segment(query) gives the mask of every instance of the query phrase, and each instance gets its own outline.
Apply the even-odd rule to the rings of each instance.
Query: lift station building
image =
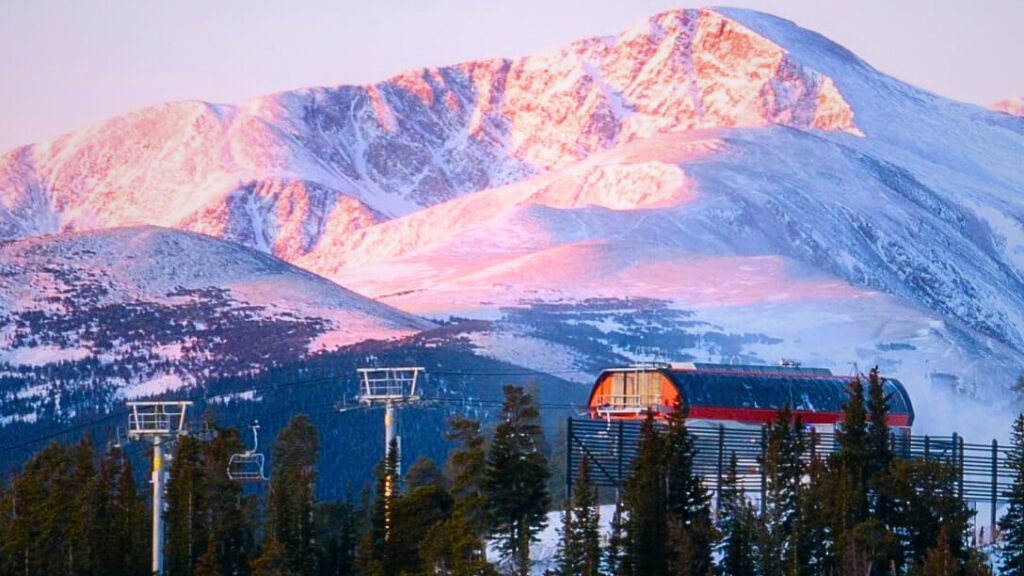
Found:
[[[597,419],[640,419],[650,412],[665,416],[679,400],[687,421],[698,424],[759,427],[775,419],[777,411],[788,402],[794,414],[800,417],[803,423],[824,432],[831,432],[843,418],[843,406],[847,399],[847,388],[854,376],[835,375],[827,369],[782,365],[777,366],[735,365],[699,363],[652,363],[604,370],[598,377],[591,392],[588,404],[591,417]],[[889,399],[890,410],[887,424],[897,432],[907,434],[914,421],[914,412],[909,395],[897,379],[883,378],[883,387]]]

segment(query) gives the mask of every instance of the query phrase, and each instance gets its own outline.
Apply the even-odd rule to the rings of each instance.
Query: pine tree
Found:
[[[576,532],[574,524],[572,501],[567,497],[563,503],[563,509],[561,515],[561,525],[559,529],[559,541],[554,560],[555,568],[548,576],[575,576],[580,569],[582,562],[582,554],[575,538]]]
[[[623,492],[623,507],[627,515],[624,525],[623,547],[624,552],[622,572],[631,576],[659,576],[665,574],[668,563],[667,554],[668,530],[663,455],[663,439],[656,429],[653,413],[648,413],[640,429],[640,437],[637,455],[631,464],[629,476],[626,480]]]
[[[862,379],[858,376],[848,383],[847,392],[847,400],[844,404],[843,409],[844,418],[841,426],[837,428],[835,434],[840,456],[852,463],[862,467],[868,456],[868,442],[866,402]]]
[[[1010,488],[1004,495],[1008,500],[1007,510],[998,523],[1001,533],[1001,543],[1000,573],[1004,576],[1024,576],[1024,414],[1020,414],[1014,422],[1011,434],[1011,446],[1006,465],[1013,471],[1013,481]]]
[[[398,498],[394,502],[391,515],[390,534],[387,544],[387,560],[385,564],[385,574],[422,574],[428,572],[420,549],[427,534],[436,526],[447,520],[451,513],[453,504],[452,498],[439,481],[435,483],[424,483],[424,479],[430,476],[429,468],[437,469],[430,460],[420,460],[410,471],[409,475],[417,478],[417,482],[411,486]]]
[[[486,559],[483,537],[486,531],[486,459],[485,442],[478,422],[460,417],[455,417],[448,422],[449,430],[445,438],[458,444],[450,453],[444,469],[452,487],[451,492],[455,504],[450,517],[430,529],[421,545],[421,555],[436,576],[487,576],[497,573]]]
[[[961,562],[966,561],[970,550],[965,544],[972,513],[957,493],[956,486],[958,475],[953,467],[942,462],[919,460],[909,461],[897,460],[884,480],[884,490],[891,495],[893,504],[893,517],[898,521],[891,527],[897,539],[900,551],[897,560],[897,570],[921,564],[926,553],[943,539],[951,554]]]
[[[624,506],[621,498],[616,504],[610,524],[610,530],[606,549],[604,555],[603,574],[610,575],[627,574],[625,556],[625,525]]]
[[[109,524],[112,535],[104,574],[111,576],[122,576],[148,574],[150,567],[149,544],[151,540],[151,525],[144,497],[139,493],[130,459],[122,459],[119,454],[114,454],[110,456],[120,462],[120,469],[117,479],[114,497],[114,512],[112,520]]]
[[[600,542],[600,519],[597,488],[592,485],[589,459],[585,456],[580,463],[577,478],[577,486],[574,496],[573,512],[575,519],[575,528],[582,558],[579,575],[584,576],[598,576],[600,572],[601,555]]]
[[[168,576],[191,576],[195,570],[196,563],[205,551],[209,539],[205,523],[205,498],[201,448],[199,440],[192,436],[183,436],[177,441],[169,471],[166,493],[167,510],[165,514],[166,537],[165,554],[165,568]]]
[[[794,419],[788,402],[778,411],[775,421],[767,427],[764,451],[760,459],[765,475],[765,494],[762,541],[759,546],[760,570],[765,576],[778,576],[796,574],[801,563],[799,555],[801,549],[800,512],[801,479],[805,470],[801,458],[806,446],[802,424],[799,418]]]
[[[317,554],[313,539],[315,502],[314,493],[315,468],[319,450],[317,431],[306,416],[300,415],[292,418],[288,424],[279,434],[273,448],[273,460],[274,464],[269,491],[264,551],[253,564],[254,574],[258,569],[267,574],[274,574],[283,570],[298,574],[311,574],[315,572]]]
[[[393,563],[390,557],[392,551],[389,545],[394,508],[400,496],[398,489],[398,453],[397,442],[394,438],[389,445],[385,458],[381,460],[375,470],[375,484],[374,497],[371,510],[369,528],[364,534],[356,555],[356,570],[358,574],[367,575],[379,574],[384,575],[394,574],[389,569]]]
[[[716,535],[711,520],[710,499],[694,466],[696,451],[693,439],[687,428],[681,404],[677,401],[667,420],[668,426],[664,444],[667,525],[669,530],[669,549],[674,552],[668,556],[668,574],[699,576],[710,573],[713,568],[712,555]]]
[[[220,574],[242,574],[246,572],[257,547],[255,530],[258,502],[254,495],[243,497],[241,484],[228,478],[225,463],[230,460],[231,455],[245,450],[237,428],[217,429],[217,433],[212,440],[202,443],[202,465],[203,489],[205,506],[203,511],[208,541],[202,558]],[[211,543],[216,543],[215,547],[211,548]]]
[[[497,548],[503,559],[513,564],[519,576],[527,576],[530,567],[529,546],[546,524],[546,514],[550,499],[546,485],[549,475],[546,458],[541,450],[543,438],[538,409],[532,396],[524,392],[522,388],[508,385],[503,388],[504,400],[499,416],[501,423],[497,426],[487,458],[485,481],[491,530],[497,539]]]
[[[884,390],[884,379],[879,376],[879,369],[876,365],[869,373],[868,384],[868,403],[869,419],[867,427],[867,466],[866,475],[869,479],[887,471],[894,457],[890,430],[888,426],[889,406],[891,395],[887,395]]]
[[[451,491],[457,509],[473,532],[481,536],[485,534],[487,526],[486,480],[487,460],[484,437],[481,431],[479,422],[457,416],[448,421],[447,441],[456,443],[458,447],[452,451],[445,465],[446,473],[451,481]]]
[[[596,489],[591,484],[589,459],[585,455],[581,460],[578,471],[576,485],[572,499],[566,499],[565,506],[562,515],[561,542],[556,558],[556,574],[563,576],[596,576],[600,573],[601,555],[599,532],[600,519],[598,510]]]
[[[950,547],[950,534],[949,527],[942,524],[934,546],[927,550],[920,565],[913,570],[912,574],[923,576],[957,576],[960,571],[960,563],[953,554]]]
[[[722,535],[719,551],[721,558],[718,570],[719,576],[756,576],[756,552],[755,548],[756,534],[755,524],[756,520],[753,508],[746,500],[739,485],[737,453],[732,452],[723,479],[719,501],[719,529]]]

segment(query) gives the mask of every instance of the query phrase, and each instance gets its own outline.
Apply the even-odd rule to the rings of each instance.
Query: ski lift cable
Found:
[[[94,419],[71,426],[58,431],[42,435],[10,445],[0,447],[0,454],[5,453],[68,434],[90,428],[107,421],[128,416],[129,410],[119,410]],[[465,376],[532,376],[548,374],[591,373],[585,370],[539,371],[427,371],[432,375]],[[282,388],[295,388],[315,385],[320,383],[335,382],[339,379],[338,375],[264,385],[247,386],[244,391],[266,391]],[[464,404],[473,405],[500,405],[502,401],[498,399],[490,400],[480,399],[474,400],[439,397],[424,397],[423,400],[452,405]],[[186,400],[200,400],[208,402],[211,397],[236,393],[232,392],[210,395],[208,387],[204,386],[202,391],[186,396]],[[569,404],[554,404],[540,403],[538,409],[575,409],[579,407]],[[289,409],[284,412],[295,414],[296,409]],[[332,400],[331,405],[335,404]]]

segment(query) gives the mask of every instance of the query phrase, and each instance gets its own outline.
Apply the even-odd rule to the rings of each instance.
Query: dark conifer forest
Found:
[[[371,482],[347,486],[340,500],[318,500],[317,484],[333,480],[318,474],[319,436],[317,427],[304,415],[293,416],[268,446],[269,480],[242,484],[227,476],[229,457],[246,450],[248,437],[210,421],[204,433],[179,437],[173,446],[166,485],[164,566],[167,576],[359,576],[545,574],[552,576],[801,576],[824,575],[915,576],[992,574],[991,557],[977,548],[970,525],[973,513],[955,488],[956,472],[944,462],[902,459],[895,454],[884,425],[887,406],[876,371],[865,381],[852,381],[835,452],[808,460],[804,425],[784,406],[764,432],[767,449],[759,463],[764,475],[764,494],[744,493],[736,454],[729,461],[717,495],[695,471],[696,447],[680,408],[663,419],[648,415],[641,428],[638,451],[620,493],[595,487],[591,461],[581,459],[569,496],[552,490],[558,446],[546,439],[537,398],[528,389],[506,385],[496,423],[454,416],[447,423],[445,462],[421,458],[401,473],[396,443],[379,462]],[[100,449],[87,438],[70,445],[49,443],[0,484],[0,576],[150,575],[151,525],[148,476],[120,447]],[[998,553],[992,556],[1001,575],[1024,575],[1024,415],[1014,423],[1010,463],[1016,474],[1001,521]],[[556,510],[561,510],[556,554],[539,568],[530,551]]]

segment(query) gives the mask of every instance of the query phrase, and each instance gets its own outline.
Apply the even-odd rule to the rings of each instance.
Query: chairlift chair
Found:
[[[230,458],[227,468],[227,475],[232,481],[247,482],[262,482],[267,480],[264,467],[264,455],[258,452],[258,434],[259,424],[257,420],[249,425],[253,433],[254,441],[253,448],[242,453],[233,454]]]

